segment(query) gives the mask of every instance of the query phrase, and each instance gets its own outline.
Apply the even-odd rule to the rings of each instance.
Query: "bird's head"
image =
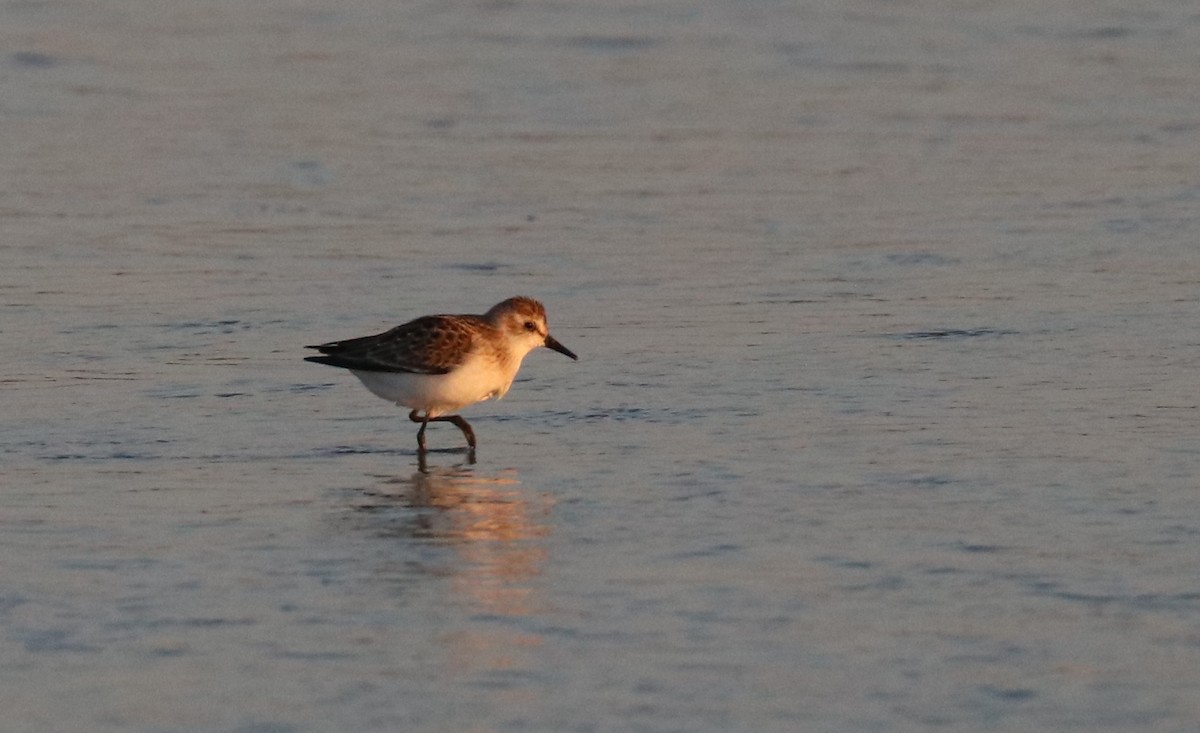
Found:
[[[577,356],[550,335],[544,307],[539,301],[526,297],[513,297],[498,304],[485,313],[485,318],[502,331],[526,353],[536,348],[544,346],[563,354],[575,360]]]

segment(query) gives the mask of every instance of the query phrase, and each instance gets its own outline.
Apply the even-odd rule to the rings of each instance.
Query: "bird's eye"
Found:
[[[534,332],[538,329],[535,323],[531,321],[526,321],[524,324],[524,329],[530,332]]]

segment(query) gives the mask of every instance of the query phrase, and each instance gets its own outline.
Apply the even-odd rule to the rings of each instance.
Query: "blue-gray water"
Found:
[[[0,693],[4,731],[309,732],[1194,731],[1200,728],[1200,520],[1197,504],[1200,324],[1200,12],[1190,2],[655,2],[62,2],[0,5],[0,258],[0,333],[5,351],[0,428]],[[370,333],[427,312],[478,312],[515,293],[544,299],[554,334],[582,358],[534,352],[508,398],[467,410],[481,441],[477,464],[440,451],[419,471],[412,423],[344,373],[302,362],[305,344]],[[431,444],[458,445],[457,429],[435,425]]]

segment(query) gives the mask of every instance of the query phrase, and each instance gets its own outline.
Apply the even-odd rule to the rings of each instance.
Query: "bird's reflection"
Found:
[[[418,464],[418,471],[425,474],[429,473],[428,459],[431,452],[427,450],[420,450],[417,452]],[[464,451],[451,449],[446,451],[439,451],[447,453],[465,453],[464,463],[468,465],[474,465],[476,462],[476,457],[475,448],[471,447]]]
[[[355,503],[356,524],[376,535],[409,546],[387,551],[388,561],[373,568],[377,580],[393,583],[404,597],[415,584],[443,587],[446,593],[436,604],[447,612],[439,638],[446,655],[447,671],[457,675],[489,674],[537,667],[536,652],[542,645],[541,635],[517,629],[505,619],[529,617],[545,610],[539,579],[548,555],[544,539],[551,531],[548,522],[552,501],[520,486],[515,470],[490,474],[479,472],[467,461],[451,466],[428,466],[423,460],[409,477],[376,477],[374,488],[364,491]]]
[[[449,552],[419,553],[419,561],[407,556],[403,575],[411,578],[414,571],[450,580],[452,590],[479,613],[507,616],[524,616],[536,611],[538,605],[533,585],[547,559],[543,538],[551,531],[546,521],[553,503],[520,487],[515,470],[486,475],[472,468],[469,453],[465,462],[446,466],[428,466],[423,456],[417,471],[406,477],[376,477],[380,481],[355,503],[361,521],[379,535],[413,541],[425,546],[444,548]]]

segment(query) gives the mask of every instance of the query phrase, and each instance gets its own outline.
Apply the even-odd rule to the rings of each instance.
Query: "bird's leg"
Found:
[[[476,439],[472,428],[466,420],[459,415],[447,415],[429,419],[431,422],[442,421],[451,423],[457,426],[462,432],[466,438],[470,449],[473,450],[476,448]]]
[[[466,438],[470,450],[474,451],[476,447],[476,438],[473,429],[466,420],[459,415],[446,416],[446,420],[457,426],[463,433]]]
[[[424,454],[426,451],[425,433],[429,419],[428,412],[423,416],[419,416],[418,411],[414,409],[409,414],[409,418],[412,422],[416,422],[421,424],[417,437],[419,453]]]
[[[442,421],[452,423],[460,429],[466,438],[469,448],[473,451],[476,447],[476,439],[473,429],[465,419],[459,415],[449,415],[430,418],[427,411],[424,416],[418,415],[418,410],[413,409],[409,414],[409,419],[413,422],[420,423],[421,427],[417,434],[419,449],[422,453],[426,451],[425,432],[428,423]]]

